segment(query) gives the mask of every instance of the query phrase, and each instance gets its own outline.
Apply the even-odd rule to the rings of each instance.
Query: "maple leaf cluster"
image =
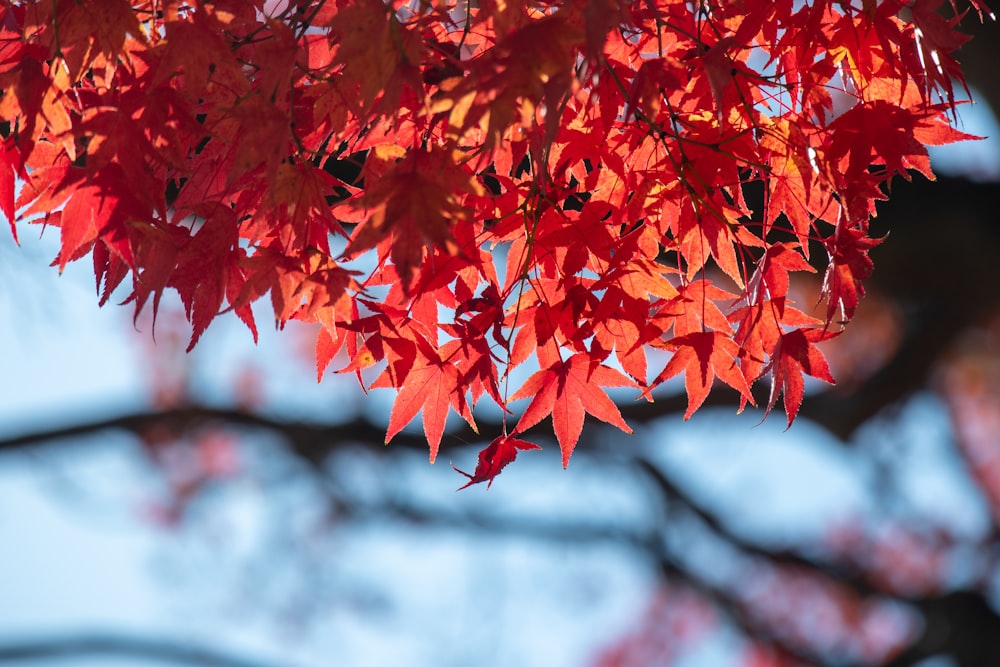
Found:
[[[854,313],[871,269],[869,222],[893,175],[932,174],[925,146],[968,138],[953,128],[960,12],[935,0],[786,0],[346,1],[25,0],[0,6],[0,208],[15,235],[22,221],[60,228],[59,265],[90,255],[102,304],[118,293],[137,310],[156,309],[165,290],[177,291],[193,328],[192,347],[217,315],[231,310],[257,335],[251,303],[270,294],[275,320],[318,323],[317,370],[321,377],[338,353],[348,358],[341,372],[370,373],[370,386],[397,388],[387,441],[421,412],[433,462],[451,410],[475,427],[473,408],[485,397],[499,405],[530,398],[522,417],[484,450],[470,483],[490,480],[521,451],[535,446],[518,437],[549,415],[566,464],[588,414],[629,431],[605,387],[633,387],[646,396],[667,379],[683,374],[691,416],[719,379],[752,404],[751,384],[770,377],[769,412],[781,397],[790,424],[802,402],[804,375],[834,381],[817,343],[835,336]],[[822,270],[825,313],[815,318],[792,304],[797,277]],[[510,372],[534,358],[538,369],[518,386]],[[763,206],[752,207],[746,192],[762,188]],[[654,348],[670,359],[650,369]],[[981,0],[971,0],[978,17],[989,12]]]

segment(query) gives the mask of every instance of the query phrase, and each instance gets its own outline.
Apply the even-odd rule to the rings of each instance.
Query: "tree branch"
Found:
[[[61,658],[80,658],[93,656],[138,658],[165,663],[188,665],[196,667],[283,667],[276,664],[237,656],[212,648],[197,646],[179,640],[136,636],[104,632],[95,632],[21,641],[10,641],[0,644],[0,662],[36,660],[49,660]]]

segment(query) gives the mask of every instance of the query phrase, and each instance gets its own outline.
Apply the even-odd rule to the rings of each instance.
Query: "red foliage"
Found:
[[[25,0],[0,7],[0,210],[11,223],[42,222],[62,231],[58,266],[92,255],[102,302],[121,287],[139,311],[170,288],[180,293],[196,341],[218,314],[231,309],[257,334],[249,303],[270,292],[278,324],[294,319],[322,324],[316,351],[320,376],[338,351],[347,351],[349,372],[382,365],[375,385],[400,390],[389,424],[389,439],[421,410],[433,460],[450,408],[474,425],[472,410],[484,394],[507,410],[507,400],[532,399],[514,435],[551,414],[565,464],[580,434],[585,411],[628,430],[601,386],[635,386],[646,395],[673,375],[685,372],[690,414],[704,401],[717,376],[752,403],[751,384],[770,374],[769,410],[782,393],[790,422],[802,401],[804,374],[833,382],[817,344],[853,316],[871,268],[868,222],[890,179],[914,169],[932,178],[925,146],[967,138],[951,126],[958,20],[938,14],[940,0],[868,3],[774,0],[518,2],[337,2]],[[812,267],[809,242],[827,248],[825,322],[808,318],[788,302],[789,283]],[[675,354],[650,381],[646,350],[651,344]],[[541,370],[512,390],[510,371],[534,355]],[[472,481],[491,479],[512,456],[489,454]],[[751,181],[763,184],[765,206],[754,214],[743,194]]]
[[[514,438],[506,435],[502,435],[494,440],[479,453],[477,467],[473,474],[469,474],[456,468],[455,470],[470,479],[461,489],[483,481],[487,481],[487,489],[491,484],[494,478],[501,472],[504,467],[515,460],[518,452],[535,449],[541,449],[538,445]]]

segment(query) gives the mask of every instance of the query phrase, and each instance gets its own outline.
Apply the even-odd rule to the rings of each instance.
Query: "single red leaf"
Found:
[[[343,255],[352,256],[372,248],[391,235],[391,258],[405,290],[409,287],[414,269],[421,265],[427,242],[445,249],[451,256],[460,252],[451,230],[451,224],[469,214],[461,202],[462,194],[480,193],[482,188],[454,159],[448,151],[435,150],[411,150],[389,165],[385,174],[368,188],[365,194],[354,203],[355,207],[368,209],[373,212],[355,231]]]
[[[538,450],[542,449],[539,445],[512,437],[508,435],[503,435],[494,439],[489,445],[479,452],[477,465],[473,474],[469,474],[452,465],[454,470],[467,477],[469,481],[458,490],[464,489],[472,485],[486,481],[489,489],[494,478],[501,473],[504,467],[515,460],[519,451]]]
[[[12,137],[9,137],[0,144],[0,211],[7,219],[14,241],[18,242],[15,220],[15,175],[18,169],[20,158]]]
[[[777,401],[779,395],[783,394],[783,400],[789,427],[800,409],[803,398],[804,386],[804,374],[820,379],[830,384],[836,384],[825,357],[814,343],[833,338],[840,333],[822,329],[809,329],[797,328],[781,336],[772,354],[771,361],[764,371],[771,370],[772,376],[772,384],[765,416],[769,413]]]
[[[735,68],[733,62],[726,52],[733,47],[735,40],[735,35],[721,39],[701,55],[701,59],[715,104],[716,119],[721,127],[724,120],[724,100],[727,88],[733,85]]]
[[[796,123],[784,118],[775,121],[762,136],[760,146],[769,152],[769,177],[766,182],[765,208],[764,212],[765,230],[770,228],[783,212],[797,237],[804,256],[808,258],[809,248],[808,239],[813,218],[822,210],[823,190],[816,182],[818,171],[815,161],[816,152],[810,145],[805,132],[810,128],[804,119]]]
[[[663,302],[659,306],[655,319],[659,318],[665,324],[669,322],[673,323],[675,335],[680,336],[709,329],[720,331],[729,331],[731,327],[726,316],[715,302],[724,301],[731,303],[737,300],[738,296],[719,288],[706,279],[699,279],[679,287],[677,296]],[[668,327],[664,326],[662,330],[666,331]]]
[[[788,304],[785,298],[760,301],[730,312],[729,318],[738,326],[733,338],[740,347],[740,366],[745,377],[751,382],[761,377],[768,362],[768,358],[786,329],[793,327],[813,327],[824,324],[819,320],[809,316]],[[745,398],[741,403],[741,410],[745,405]]]
[[[727,333],[707,331],[692,333],[671,339],[667,344],[676,350],[663,370],[646,391],[644,395],[648,396],[651,389],[681,372],[685,372],[685,386],[688,397],[688,404],[684,417],[688,420],[707,398],[716,377],[740,392],[744,400],[754,404],[749,385],[736,361],[741,348]]]
[[[511,435],[522,433],[551,414],[555,433],[561,449],[563,467],[567,466],[573,450],[581,435],[585,413],[589,413],[605,422],[613,425],[629,434],[633,430],[625,423],[617,406],[599,386],[634,387],[635,383],[617,370],[594,363],[589,354],[582,352],[575,354],[566,361],[558,361],[549,367],[535,372],[512,397],[511,401],[533,397]]]
[[[925,115],[884,100],[877,100],[855,105],[830,124],[830,142],[826,154],[841,181],[839,189],[844,190],[864,183],[869,174],[869,167],[873,164],[884,164],[888,175],[906,175],[908,169],[917,169],[929,179],[934,179],[926,147],[915,136],[919,121]]]
[[[421,354],[398,387],[399,392],[394,402],[385,439],[386,444],[421,412],[424,432],[430,449],[430,463],[435,461],[443,434],[449,409],[453,408],[473,429],[477,430],[469,405],[460,386],[460,375],[458,369],[452,364],[442,360],[425,345],[421,345]],[[375,387],[389,386],[390,374],[383,374],[370,386]],[[434,355],[428,359],[427,354]]]
[[[868,254],[871,249],[881,243],[884,239],[870,238],[865,229],[838,225],[836,232],[828,241],[830,260],[824,277],[823,294],[828,298],[827,322],[830,323],[838,310],[845,321],[852,318],[861,297],[865,295],[863,281],[871,275],[874,265]]]
[[[790,284],[789,272],[798,271],[816,272],[814,268],[807,262],[805,257],[797,250],[795,245],[788,243],[777,243],[770,246],[762,257],[758,260],[756,269],[747,286],[748,299],[750,303],[757,303],[766,299],[781,299],[787,296]]]
[[[364,108],[370,107],[381,94],[384,108],[397,109],[404,82],[414,91],[422,91],[420,72],[416,64],[422,61],[425,48],[416,31],[409,29],[393,15],[392,8],[379,0],[358,0],[350,3],[343,3],[329,23],[332,33],[340,39],[333,63],[344,65],[341,75],[346,81],[356,85],[359,105]]]
[[[168,284],[177,290],[184,305],[187,316],[192,325],[192,335],[187,351],[193,349],[202,334],[220,311],[227,291],[227,267],[239,259],[238,232],[231,209],[225,206],[207,204],[198,212],[205,219],[199,230],[178,250],[176,267]]]
[[[321,382],[324,373],[334,357],[340,350],[343,346],[346,339],[346,334],[339,331],[332,333],[325,326],[320,328],[317,335],[315,352],[317,373],[317,382]]]

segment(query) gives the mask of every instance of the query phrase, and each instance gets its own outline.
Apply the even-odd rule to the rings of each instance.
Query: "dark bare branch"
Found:
[[[198,646],[181,640],[136,636],[111,632],[75,634],[0,643],[0,662],[17,662],[21,661],[100,657],[121,657],[197,667],[286,667],[285,665],[246,658],[224,652],[216,647]]]

